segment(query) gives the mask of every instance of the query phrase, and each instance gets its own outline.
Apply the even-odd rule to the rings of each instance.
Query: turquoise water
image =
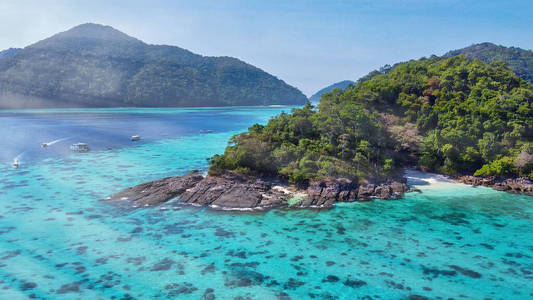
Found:
[[[364,299],[402,299],[417,295],[435,299],[525,299],[533,297],[533,198],[445,182],[419,186],[423,193],[410,193],[402,200],[341,204],[330,210],[274,210],[259,214],[218,212],[165,203],[166,211],[153,208],[134,211],[122,211],[98,200],[125,187],[166,176],[183,174],[193,168],[206,169],[206,157],[222,152],[229,137],[255,122],[264,122],[271,116],[288,108],[236,108],[163,111],[116,110],[5,112],[0,115],[0,128],[16,130],[16,122],[26,122],[38,130],[34,134],[49,138],[59,138],[67,131],[85,137],[90,135],[97,150],[77,155],[62,151],[69,143],[59,143],[46,151],[27,140],[2,145],[5,156],[27,149],[19,169],[12,169],[8,158],[0,167],[0,299],[40,299],[144,299],[173,297],[183,299]],[[142,143],[115,142],[110,151],[104,146],[111,136],[118,139],[128,135],[123,124],[138,122],[146,125]],[[198,134],[198,128],[219,129],[213,134]],[[76,124],[66,121],[58,129],[56,120],[76,120]],[[154,137],[147,136],[146,132],[160,132]],[[157,124],[158,131],[149,130],[152,124]]]

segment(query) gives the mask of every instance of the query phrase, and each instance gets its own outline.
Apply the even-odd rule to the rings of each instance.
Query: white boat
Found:
[[[200,130],[200,133],[212,133],[215,131],[211,130],[204,129]]]
[[[19,166],[19,164],[18,159],[14,158],[16,159],[14,160],[12,165],[14,168],[18,168]]]
[[[85,143],[77,143],[72,145],[71,144],[70,148],[72,151],[81,152],[89,152],[90,150],[89,146]]]
[[[131,141],[138,141],[142,138],[138,135],[135,135],[131,136]]]
[[[48,147],[48,143],[42,143],[41,145],[43,148]]]

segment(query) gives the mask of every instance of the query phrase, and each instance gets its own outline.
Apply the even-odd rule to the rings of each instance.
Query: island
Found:
[[[22,49],[10,49],[0,52],[0,109],[40,108],[107,107],[191,107],[285,105],[304,105],[307,98],[303,93],[294,87],[254,66],[232,57],[212,57],[199,55],[179,47],[163,45],[150,45],[108,26],[88,23],[80,25],[33,44]]]
[[[136,207],[148,206],[164,202],[179,196],[180,203],[231,209],[263,209],[271,207],[331,207],[335,202],[350,201],[365,201],[372,198],[397,199],[409,190],[402,176],[407,167],[449,175],[467,184],[492,186],[500,190],[533,195],[533,86],[516,75],[502,62],[487,63],[460,55],[451,58],[435,57],[419,59],[397,64],[385,72],[377,72],[343,91],[338,89],[323,95],[317,108],[309,104],[272,118],[267,125],[254,124],[245,132],[232,136],[223,154],[213,156],[209,161],[210,167],[206,178],[197,172],[181,177],[169,178],[138,186],[109,197],[108,201],[129,203]]]

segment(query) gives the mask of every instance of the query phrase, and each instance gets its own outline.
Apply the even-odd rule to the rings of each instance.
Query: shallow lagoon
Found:
[[[46,299],[133,299],[176,297],[186,299],[277,299],[356,299],[403,299],[416,295],[438,299],[525,299],[533,296],[533,198],[438,181],[430,185],[420,185],[421,193],[411,193],[401,200],[342,204],[328,211],[308,210],[293,211],[275,210],[258,214],[217,212],[171,204],[165,212],[154,208],[123,212],[98,200],[125,187],[165,176],[183,174],[193,168],[206,169],[206,157],[222,152],[229,137],[255,122],[263,122],[286,108],[209,109],[161,110],[154,109],[25,111],[0,113],[0,133],[5,137],[0,156],[5,163],[0,166],[0,298],[11,299],[41,298]],[[87,141],[96,150],[86,154],[74,155],[65,150],[69,144],[78,140]],[[71,136],[72,141],[59,143],[47,149],[40,149],[39,142]],[[12,169],[10,165],[12,157],[24,151],[20,169]],[[127,138],[135,133],[143,136],[142,143],[132,143]],[[199,134],[200,129],[215,129],[213,134]]]

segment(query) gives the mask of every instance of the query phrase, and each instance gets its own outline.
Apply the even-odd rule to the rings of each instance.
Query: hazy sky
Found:
[[[355,80],[381,65],[435,54],[440,55],[450,50],[485,41],[529,49],[533,49],[533,1],[527,0],[472,1],[466,0],[402,0],[304,1],[289,0],[237,1],[171,1],[55,0],[0,0],[0,48],[23,47],[79,24],[90,22],[109,25],[147,43],[176,45],[202,55],[221,56],[233,56],[259,67],[298,88],[308,95],[325,86],[344,79]]]

